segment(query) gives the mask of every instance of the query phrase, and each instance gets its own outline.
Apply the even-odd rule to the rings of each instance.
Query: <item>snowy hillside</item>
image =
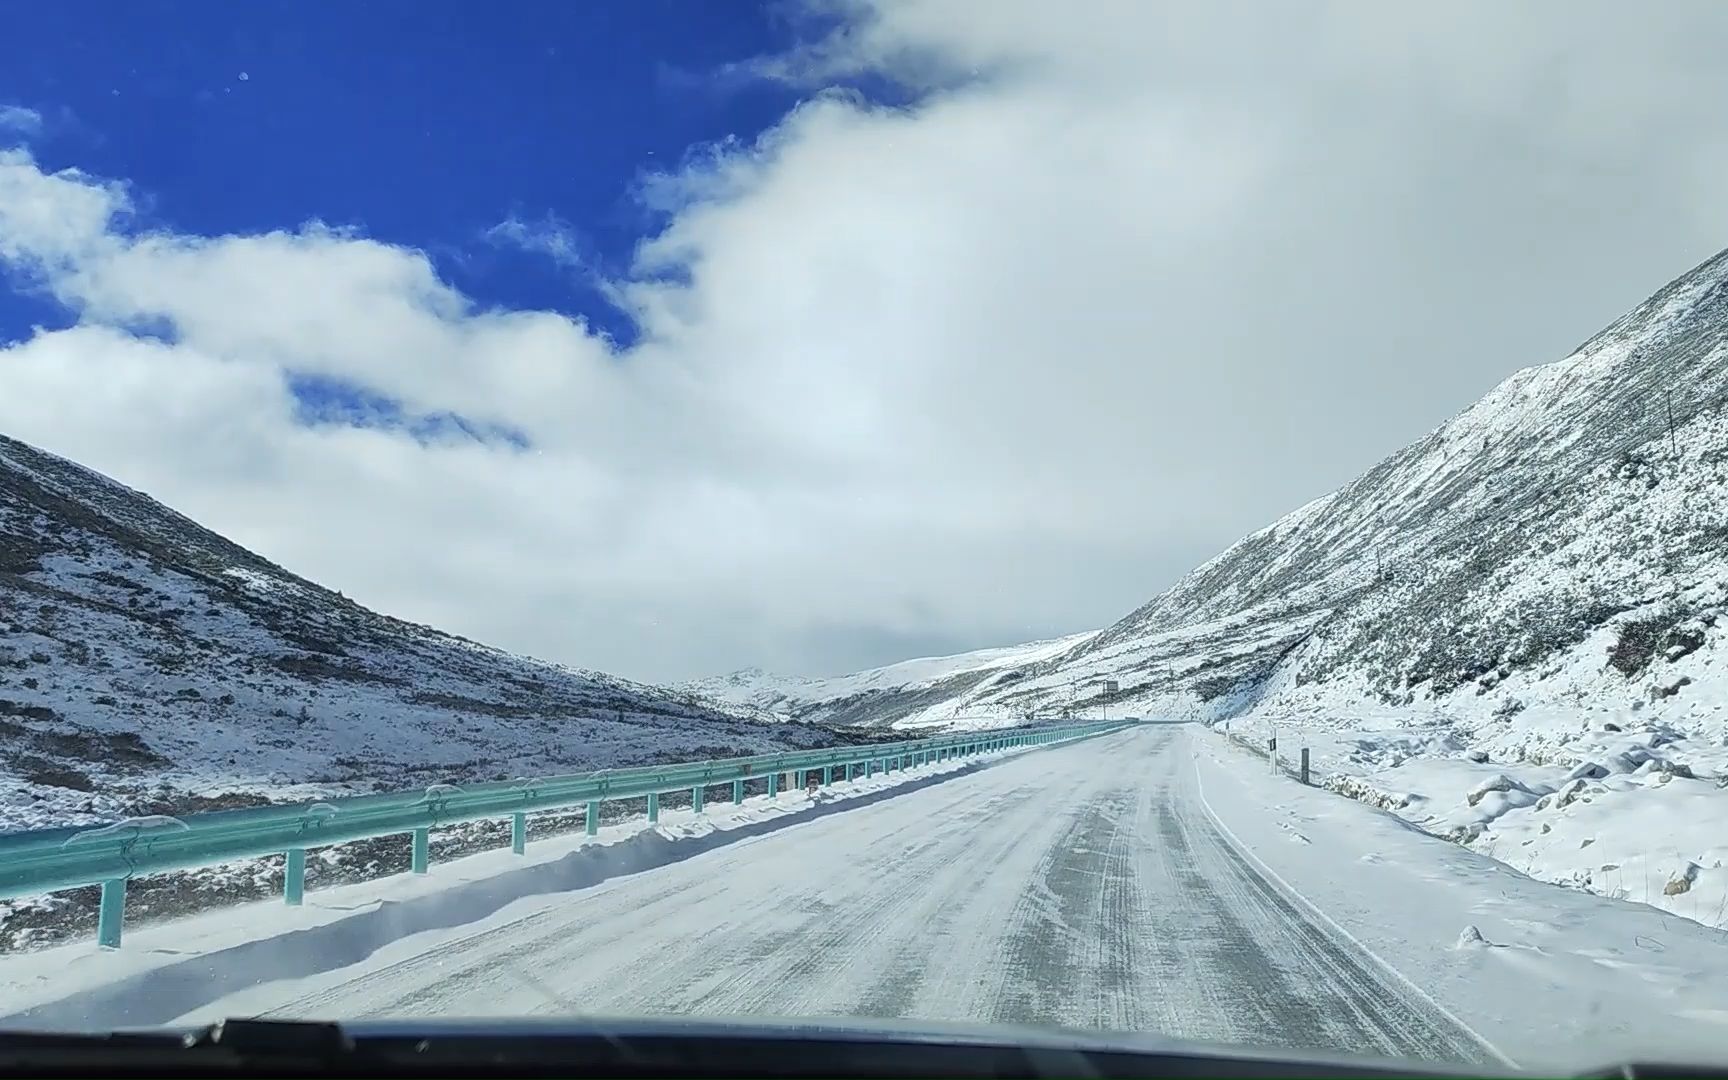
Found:
[[[786,718],[859,726],[972,728],[999,726],[1024,720],[1025,712],[1013,712],[995,697],[1031,669],[1066,654],[1096,635],[1092,632],[1010,647],[985,649],[943,657],[920,658],[832,678],[811,678],[775,675],[756,668],[684,684],[690,692]]]
[[[547,773],[830,743],[835,735],[808,725],[752,722],[744,713],[695,696],[534,661],[374,613],[236,546],[133,490],[24,444],[0,436],[0,829],[69,824],[146,812],[177,812],[327,792]]]

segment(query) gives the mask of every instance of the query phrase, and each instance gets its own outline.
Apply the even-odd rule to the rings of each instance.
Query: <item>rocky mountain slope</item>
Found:
[[[1101,670],[1117,675],[1124,699],[1190,715],[1221,716],[1313,700],[1399,708],[1460,703],[1489,694],[1504,714],[1537,701],[1575,702],[1596,694],[1624,703],[1656,693],[1671,664],[1707,643],[1697,617],[1710,615],[1728,559],[1728,417],[1728,256],[1726,252],[1672,283],[1560,362],[1517,372],[1470,408],[1341,489],[1243,539],[1147,604],[1062,657],[1051,677]],[[1559,677],[1587,642],[1594,662],[1585,686]],[[1604,633],[1615,643],[1611,657],[1596,638]],[[1049,693],[1048,682],[1019,692]]]
[[[524,658],[375,613],[267,561],[128,488],[63,459],[0,436],[0,829],[71,824],[149,812],[179,812],[275,798],[548,773],[831,743],[837,735],[812,725],[758,722],[752,710]]]

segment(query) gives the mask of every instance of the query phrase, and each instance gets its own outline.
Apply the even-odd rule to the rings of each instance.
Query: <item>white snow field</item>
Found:
[[[1545,884],[1364,804],[1267,774],[1264,764],[1196,724],[1150,724],[1118,734],[859,789],[851,800],[748,805],[700,837],[687,817],[539,851],[529,867],[494,853],[436,868],[431,878],[348,886],[313,895],[302,913],[259,904],[148,928],[117,954],[64,947],[0,962],[0,1025],[60,1027],[203,1021],[234,1014],[335,1019],[569,1014],[853,1017],[1053,1025],[1149,1032],[1236,1044],[1554,1069],[1629,1057],[1716,1059],[1728,1037],[1728,948],[1719,932],[1653,908]]]

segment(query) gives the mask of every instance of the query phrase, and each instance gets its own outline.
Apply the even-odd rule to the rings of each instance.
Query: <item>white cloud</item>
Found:
[[[43,117],[37,110],[13,104],[0,103],[0,138],[4,138],[7,134],[30,136],[42,131]]]
[[[843,32],[771,66],[806,83],[883,68],[931,89],[915,108],[876,109],[847,94],[817,93],[756,144],[713,147],[643,190],[671,218],[611,290],[640,322],[640,342],[626,351],[560,314],[480,310],[441,279],[422,252],[315,225],[256,236],[136,235],[123,186],[0,151],[0,256],[83,313],[83,324],[0,352],[0,428],[113,473],[292,567],[383,609],[558,659],[658,678],[750,664],[820,670],[1085,628],[1122,614],[1212,549],[1349,476],[1480,393],[1504,372],[1557,354],[1720,243],[1728,218],[1707,181],[1728,151],[1714,108],[1728,86],[1706,49],[1724,9],[1673,5],[1624,26],[1589,6],[1451,6],[1438,14],[1367,4],[1240,12],[1217,5],[1096,4],[1079,20],[1040,0],[855,2]],[[529,449],[453,438],[423,444],[402,431],[304,425],[283,379],[285,371],[352,381],[421,413],[454,412],[523,433]],[[489,238],[581,265],[575,232],[552,217],[505,220]],[[127,328],[162,325],[170,343],[137,339]]]
[[[531,223],[513,214],[487,230],[483,235],[488,242],[500,246],[506,246],[545,256],[561,267],[576,269],[585,266],[580,239],[574,227],[553,213],[548,213],[540,219]]]
[[[0,258],[26,272],[57,276],[68,272],[85,259],[110,244],[109,228],[112,221],[130,210],[130,204],[122,185],[101,182],[73,169],[54,174],[43,173],[27,151],[0,149]]]

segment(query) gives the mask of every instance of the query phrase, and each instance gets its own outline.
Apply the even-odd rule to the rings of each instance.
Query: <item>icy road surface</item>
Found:
[[[676,863],[563,895],[526,917],[513,914],[415,940],[411,956],[385,950],[370,961],[321,976],[253,988],[207,1011],[324,1018],[586,1014],[821,1015],[1042,1024],[1161,1032],[1183,1038],[1472,1062],[1492,1060],[1475,1040],[1358,949],[1324,929],[1243,860],[1196,798],[1191,733],[1179,726],[1155,726],[1007,759],[940,784],[749,839]]]

